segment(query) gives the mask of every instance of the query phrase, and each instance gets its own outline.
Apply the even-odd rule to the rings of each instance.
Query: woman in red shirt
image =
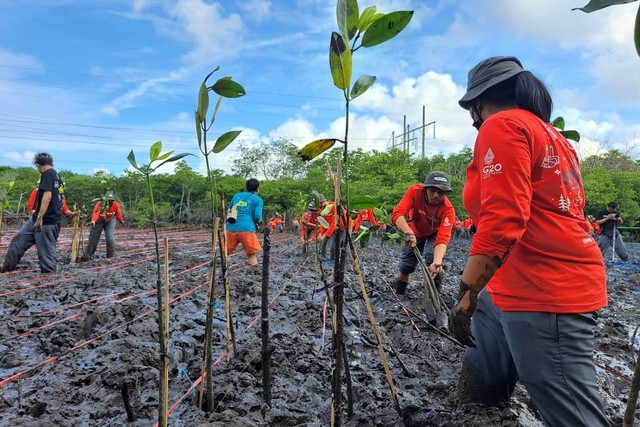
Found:
[[[499,405],[507,403],[518,379],[522,382],[546,424],[552,426],[608,426],[596,380],[596,373],[593,361],[593,342],[597,310],[607,305],[606,279],[603,260],[583,214],[585,195],[577,156],[572,146],[550,123],[552,101],[545,84],[523,68],[516,57],[492,57],[481,62],[469,72],[467,92],[458,103],[469,111],[479,132],[475,143],[473,159],[468,166],[463,196],[464,206],[477,228],[460,284],[459,302],[452,312],[451,329],[458,340],[469,347],[465,353],[460,384],[461,400]]]

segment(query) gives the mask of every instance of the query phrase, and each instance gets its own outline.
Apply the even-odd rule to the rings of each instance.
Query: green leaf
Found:
[[[377,9],[375,5],[365,8],[360,16],[359,23],[358,27],[360,31],[364,33],[372,22],[372,18],[375,14]]]
[[[379,204],[375,198],[368,196],[353,196],[350,200],[349,207],[353,210],[359,211],[363,209],[373,208]]]
[[[223,96],[219,96],[217,101],[215,105],[214,112],[212,118],[211,123],[213,123],[220,107],[223,98],[221,97]]]
[[[322,216],[318,216],[316,220],[323,228],[327,229],[329,228],[329,224],[328,223]]]
[[[639,5],[638,11],[636,15],[635,26],[634,37],[634,41],[637,54],[640,56],[640,7]]]
[[[149,153],[149,157],[150,161],[152,161],[157,160],[162,148],[162,142],[160,141],[156,141],[150,148]]]
[[[208,111],[209,105],[209,98],[208,89],[204,80],[199,89],[198,100],[197,112],[199,116],[202,120],[205,120]]]
[[[578,142],[580,141],[580,135],[578,131],[574,130],[564,130],[560,132],[565,138]]]
[[[362,226],[360,226],[360,231],[356,238],[354,239],[354,243],[364,239],[366,240],[369,236],[370,232],[369,228]]]
[[[191,155],[193,154],[187,153],[182,153],[177,155],[176,155],[164,161],[151,170],[152,171],[156,170],[157,169],[161,166],[167,163],[174,162],[179,160],[187,156]]]
[[[331,148],[336,142],[341,140],[333,138],[328,139],[320,139],[309,143],[299,150],[296,154],[304,161],[308,161],[313,159],[324,152]]]
[[[229,144],[235,140],[242,131],[240,129],[235,131],[230,131],[223,134],[217,139],[215,144],[212,150],[213,153],[219,153],[225,149]]]
[[[561,129],[559,130],[564,130],[565,126],[565,122],[563,118],[564,117],[557,117],[557,118],[553,120],[552,125],[556,128]]]
[[[140,170],[136,162],[135,155],[132,149],[127,157],[127,158],[130,163],[136,170]]]
[[[352,70],[352,60],[351,51],[342,35],[335,32],[332,32],[330,44],[330,51],[329,56],[330,68],[333,80],[335,86],[342,90],[346,90],[350,85]]]
[[[382,209],[380,208],[376,208],[374,207],[373,209],[375,217],[380,221],[387,221],[388,214]]]
[[[197,110],[196,109],[195,114],[196,129],[197,139],[198,144],[201,148],[202,144],[202,121]]]
[[[397,11],[384,15],[371,24],[365,33],[362,39],[362,47],[371,47],[382,43],[394,37],[402,31],[408,24],[412,18],[414,11]]]
[[[165,159],[169,157],[173,152],[174,151],[169,151],[163,154],[162,154],[155,159],[156,161],[160,161]]]
[[[359,9],[357,0],[338,0],[336,10],[338,27],[341,33],[347,40],[351,40],[355,35],[357,33],[359,21]]]
[[[636,1],[637,0],[591,0],[587,5],[581,8],[574,8],[570,10],[580,10],[584,12],[589,13],[596,11],[609,6],[616,5],[624,4]]]
[[[245,89],[238,83],[232,80],[232,76],[229,76],[218,79],[216,82],[211,88],[214,92],[223,97],[230,98],[238,98],[246,94]]]
[[[376,76],[362,75],[357,79],[351,90],[350,99],[355,99],[356,98],[368,90],[369,86],[370,88],[376,80]]]

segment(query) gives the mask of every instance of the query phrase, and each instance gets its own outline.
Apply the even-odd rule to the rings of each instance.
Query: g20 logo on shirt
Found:
[[[492,174],[497,174],[501,173],[502,169],[502,164],[500,163],[496,163],[498,164],[493,164],[484,166],[482,170],[485,175]]]
[[[484,157],[485,165],[482,170],[485,176],[489,175],[500,174],[502,170],[502,163],[493,163],[495,157],[490,147]]]

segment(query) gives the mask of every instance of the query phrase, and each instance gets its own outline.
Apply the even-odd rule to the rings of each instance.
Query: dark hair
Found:
[[[49,165],[53,165],[53,159],[52,157],[49,153],[43,152],[36,154],[33,159],[33,163],[36,165],[40,166]]]
[[[515,102],[518,107],[534,114],[545,122],[550,122],[553,103],[551,96],[545,84],[529,71],[523,71],[518,74],[489,88],[480,95],[478,99],[486,100],[499,106],[507,105]]]
[[[256,191],[259,187],[260,183],[257,179],[253,178],[252,178],[246,181],[246,189],[248,192],[252,192]]]
[[[607,203],[607,207],[615,209],[618,208],[619,205],[618,202],[614,201]]]

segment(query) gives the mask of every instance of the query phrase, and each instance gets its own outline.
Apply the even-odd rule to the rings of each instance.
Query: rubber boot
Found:
[[[406,292],[406,288],[407,290],[408,283],[397,279],[395,283],[395,293],[398,295],[404,295]]]

